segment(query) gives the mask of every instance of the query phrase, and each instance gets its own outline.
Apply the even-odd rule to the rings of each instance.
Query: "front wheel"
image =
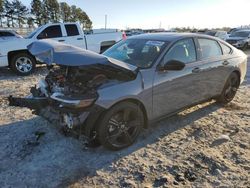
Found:
[[[240,84],[240,79],[237,73],[234,72],[232,73],[231,74],[227,80],[223,90],[221,94],[217,99],[218,102],[221,103],[225,104],[228,103],[233,100],[234,96],[235,96]]]
[[[143,113],[140,108],[139,105],[133,103],[127,102],[123,102],[117,105],[116,105],[109,110],[105,113],[100,122],[100,124],[98,128],[98,138],[101,144],[108,149],[114,150],[118,150],[129,146],[133,143],[134,143],[140,132],[144,124],[144,117]]]
[[[22,76],[26,76],[34,72],[36,66],[36,62],[35,58],[31,55],[27,53],[23,52],[21,52],[13,55],[10,61],[10,68],[17,74]]]

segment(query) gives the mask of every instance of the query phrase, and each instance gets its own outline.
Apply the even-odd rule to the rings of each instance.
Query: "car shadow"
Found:
[[[82,179],[94,176],[97,170],[104,169],[108,169],[112,163],[144,147],[158,142],[160,138],[167,136],[176,131],[195,124],[192,123],[222,107],[214,103],[206,103],[205,107],[201,108],[196,107],[191,112],[178,114],[150,125],[148,129],[144,130],[138,141],[128,148],[115,152],[106,150],[102,147],[86,149],[81,141],[70,137],[66,137],[59,132],[57,128],[50,124],[46,121],[39,117],[28,120],[22,121],[0,126],[0,184],[13,187],[18,186],[24,187],[29,186],[34,187],[38,185],[42,187],[47,187],[50,181],[50,187],[67,187]]]

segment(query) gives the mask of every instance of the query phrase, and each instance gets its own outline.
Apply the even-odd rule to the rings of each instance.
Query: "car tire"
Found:
[[[29,75],[33,73],[36,67],[36,59],[31,55],[25,52],[20,52],[22,53],[17,53],[12,56],[10,60],[10,67],[12,71],[16,73],[16,74],[21,76],[25,76]]]
[[[144,119],[144,115],[142,111],[138,105],[130,102],[122,102],[110,108],[107,112],[106,112],[100,120],[100,123],[97,130],[98,139],[101,144],[106,148],[110,150],[119,150],[127,147],[133,144],[139,135],[145,122]]]
[[[231,74],[227,80],[222,92],[220,96],[217,98],[217,102],[221,103],[222,104],[226,104],[232,101],[236,94],[240,84],[240,79],[238,74],[234,72],[232,73]]]

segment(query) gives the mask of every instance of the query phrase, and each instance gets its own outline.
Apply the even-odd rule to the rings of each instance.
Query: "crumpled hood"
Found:
[[[93,52],[77,47],[61,43],[51,40],[42,40],[34,42],[28,46],[27,47],[30,53],[43,62],[49,65],[55,64],[59,65],[70,66],[77,66],[81,67],[95,65],[104,65],[111,66],[120,70],[129,71],[133,72],[135,75],[137,72],[137,67],[105,56],[97,53]]]

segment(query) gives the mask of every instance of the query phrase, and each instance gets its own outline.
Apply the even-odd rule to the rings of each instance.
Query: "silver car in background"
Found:
[[[100,143],[108,149],[117,150],[129,146],[135,141],[142,129],[146,127],[151,122],[174,114],[186,108],[211,99],[215,99],[221,103],[227,103],[233,100],[239,86],[243,81],[246,74],[247,62],[247,56],[241,51],[221,40],[207,35],[171,33],[159,33],[134,36],[118,43],[100,55],[78,48],[50,41],[38,41],[28,47],[29,51],[41,61],[47,63],[50,71],[46,78],[38,83],[38,88],[31,87],[32,95],[28,98],[21,98],[9,97],[10,105],[30,108],[36,114],[44,117],[55,124],[60,124],[68,131],[83,134],[91,141]]]
[[[24,38],[16,32],[17,31],[6,29],[8,30],[4,29],[0,29],[0,42],[2,41],[14,39],[20,38]]]

